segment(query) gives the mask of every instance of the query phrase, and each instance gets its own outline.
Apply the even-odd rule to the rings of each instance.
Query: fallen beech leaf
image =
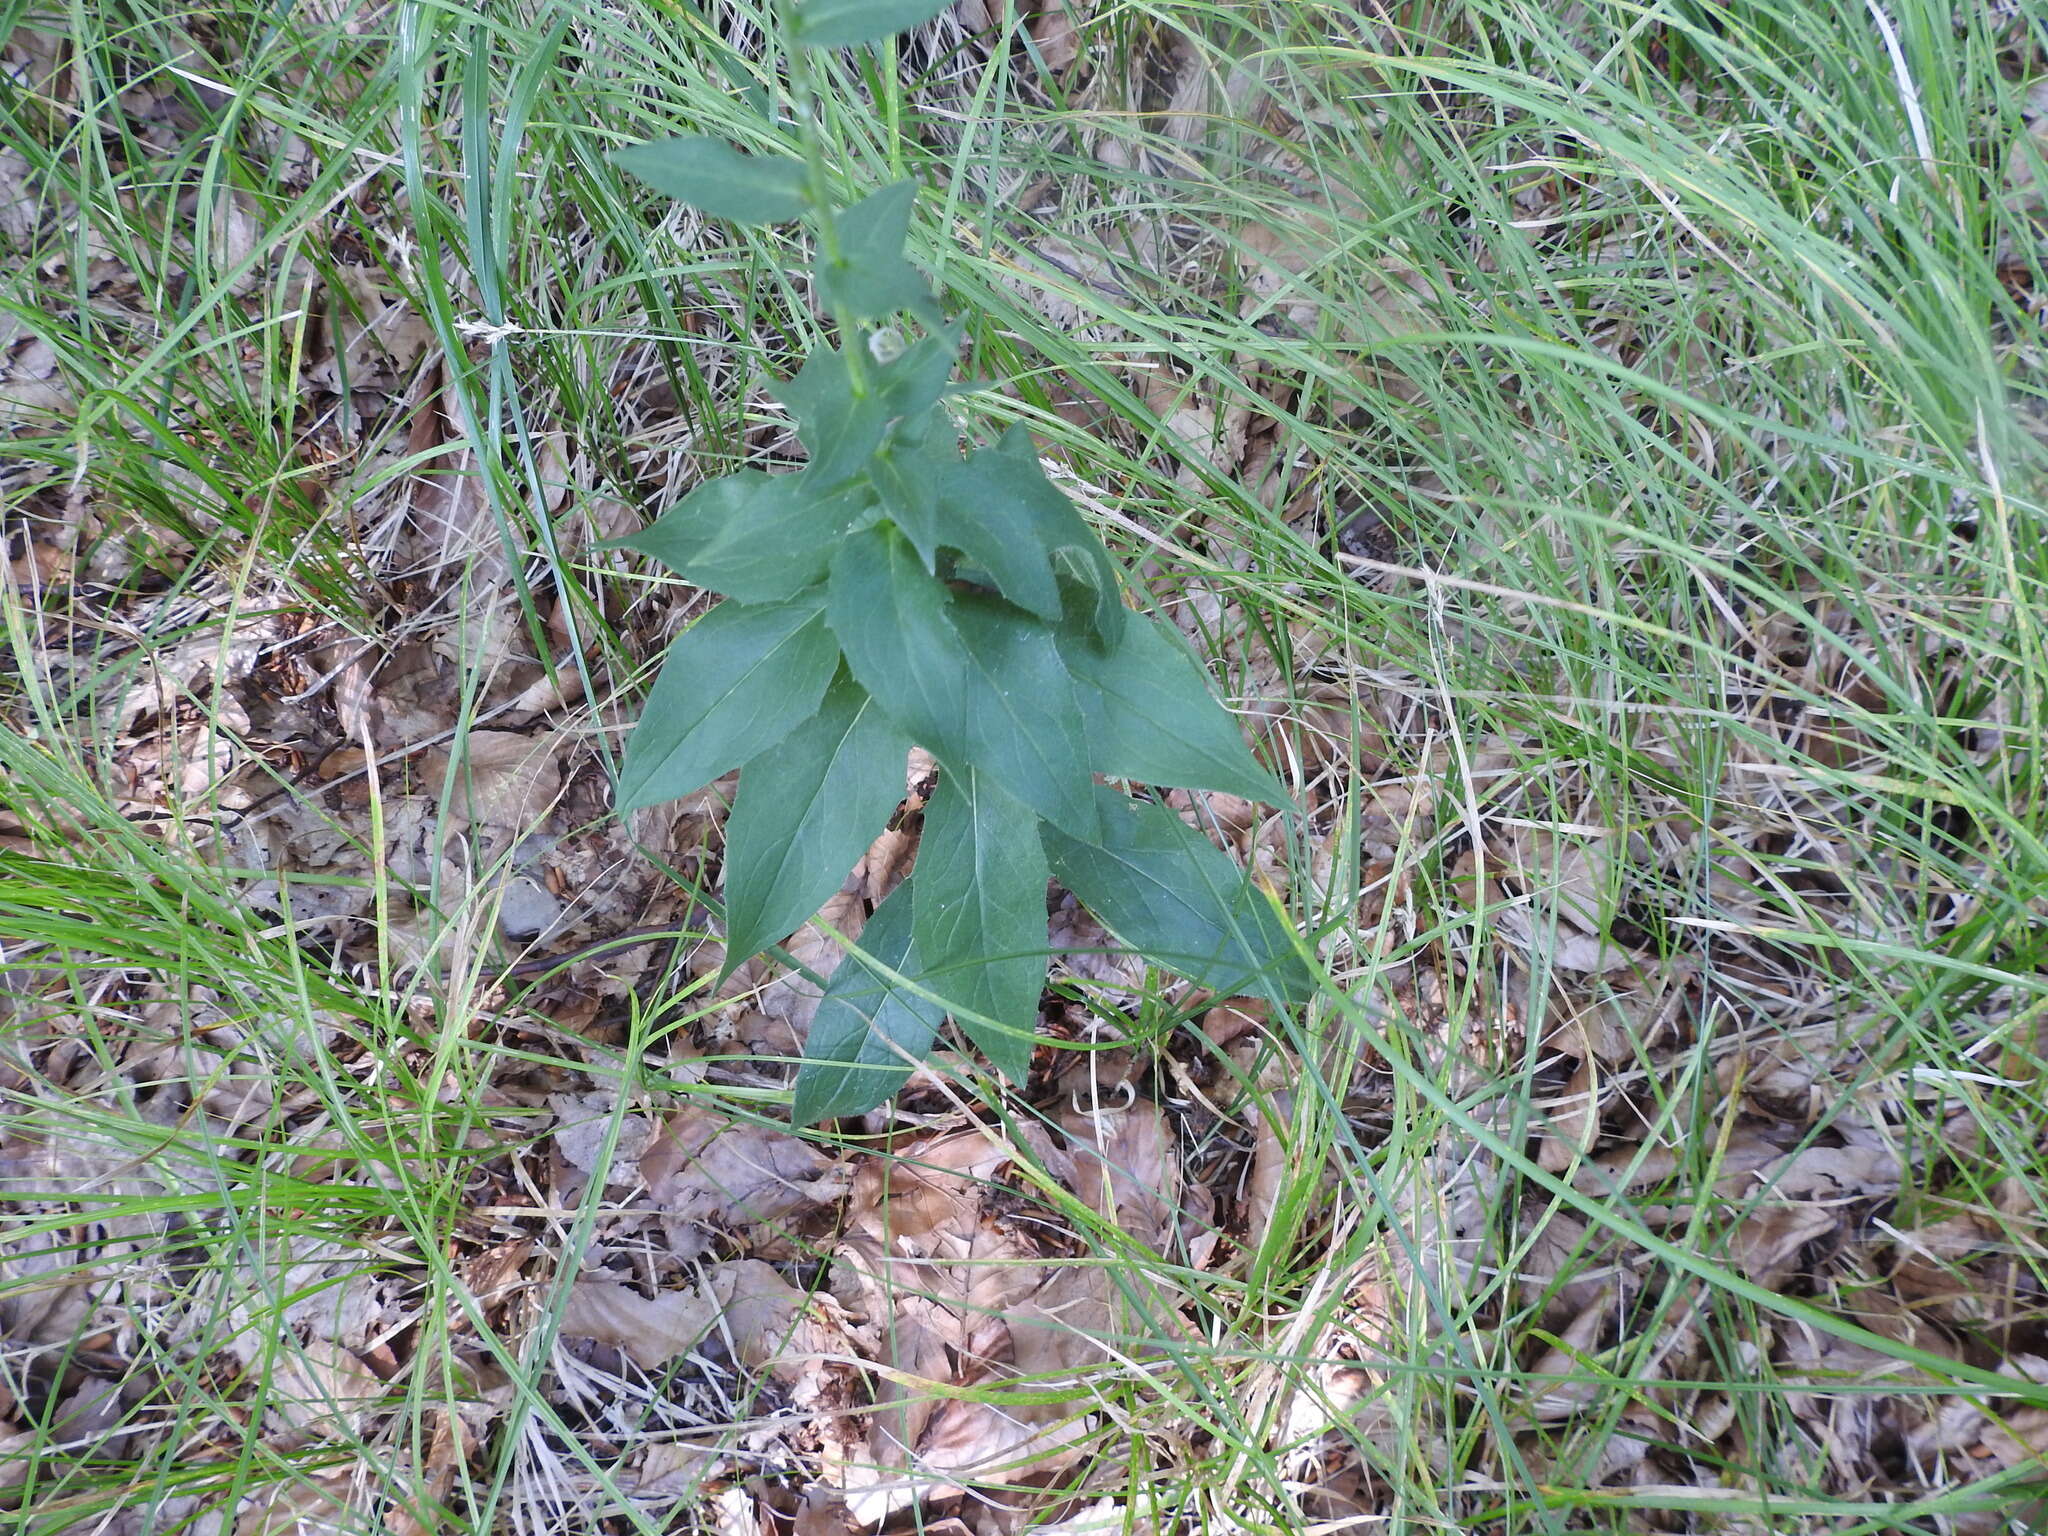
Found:
[[[1099,1266],[1068,1264],[1047,1255],[1042,1245],[1058,1238],[1057,1218],[1030,1195],[1036,1175],[1017,1169],[1019,1150],[979,1130],[927,1138],[865,1164],[855,1178],[848,1233],[835,1256],[838,1272],[858,1291],[869,1330],[881,1343],[868,1454],[875,1473],[869,1485],[846,1490],[856,1520],[872,1525],[913,1499],[1023,1469],[1045,1474],[1070,1464],[1093,1419],[1095,1400],[1072,1376],[1106,1357],[1100,1340],[1110,1326],[1108,1278]],[[1073,1188],[1088,1183],[1039,1130],[1024,1128],[1039,1166]],[[988,1388],[989,1400],[943,1393],[943,1387]],[[1099,1188],[1105,1177],[1098,1155],[1092,1179]],[[1017,1377],[1039,1378],[1004,1390]]]
[[[1571,1416],[1599,1402],[1607,1390],[1593,1361],[1588,1358],[1613,1316],[1614,1289],[1609,1286],[1568,1325],[1556,1345],[1547,1350],[1531,1372],[1531,1386],[1536,1388],[1530,1404],[1531,1414],[1540,1422],[1554,1422]]]
[[[740,1226],[780,1221],[842,1193],[841,1180],[829,1177],[831,1160],[809,1143],[769,1126],[734,1121],[713,1110],[693,1105],[671,1116],[641,1154],[639,1167],[652,1199],[678,1221]]]
[[[2048,1409],[2030,1408],[2006,1415],[2002,1423],[1993,1425],[1985,1431],[1981,1443],[1990,1456],[2007,1468],[2030,1463],[2037,1465],[2048,1457]]]
[[[512,831],[527,831],[544,818],[561,790],[560,746],[551,734],[532,735],[499,731],[473,731],[464,739],[462,755],[454,762],[453,810],[470,824]]]
[[[558,1119],[552,1138],[554,1148],[564,1161],[586,1177],[594,1177],[611,1130],[618,1096],[609,1090],[579,1095],[563,1094],[551,1095],[547,1103]],[[621,1116],[611,1162],[604,1175],[607,1183],[628,1181],[633,1159],[647,1143],[652,1131],[651,1121],[644,1115]]]
[[[1068,1138],[1078,1177],[1076,1192],[1097,1212],[1154,1253],[1161,1252],[1174,1228],[1180,1193],[1180,1167],[1158,1105],[1140,1097],[1126,1105],[1084,1108],[1069,1104],[1058,1116]]]
[[[351,1528],[360,1473],[352,1469],[296,1480],[280,1481],[258,1491],[242,1508],[233,1527],[234,1536],[311,1536]]]
[[[794,1326],[806,1303],[806,1295],[788,1282],[779,1272],[761,1260],[747,1259],[718,1264],[708,1272],[702,1289],[715,1302],[721,1326],[740,1360],[752,1368],[770,1367],[785,1377],[801,1372],[804,1363],[790,1354]]]
[[[1062,1521],[1030,1527],[1035,1536],[1152,1536],[1156,1529],[1154,1523],[1109,1499],[1101,1499],[1073,1513]]]
[[[273,1410],[291,1429],[345,1435],[354,1433],[364,1413],[386,1398],[386,1385],[351,1352],[329,1341],[315,1338],[296,1350],[280,1350],[271,1382],[270,1403]]]
[[[559,1328],[564,1337],[592,1339],[619,1349],[644,1370],[657,1370],[668,1360],[695,1347],[716,1320],[721,1309],[718,1300],[695,1290],[664,1292],[650,1298],[626,1286],[604,1281],[578,1280],[571,1289]]]
[[[1733,1268],[1758,1284],[1775,1291],[1790,1277],[1799,1253],[1805,1245],[1839,1225],[1839,1215],[1827,1207],[1805,1203],[1768,1206],[1751,1214],[1738,1226],[1731,1241],[1730,1261]]]
[[[1785,1156],[1757,1170],[1756,1181],[1772,1195],[1781,1199],[1831,1201],[1862,1197],[1888,1198],[1898,1192],[1901,1169],[1897,1157],[1886,1149],[1858,1147],[1810,1147]]]

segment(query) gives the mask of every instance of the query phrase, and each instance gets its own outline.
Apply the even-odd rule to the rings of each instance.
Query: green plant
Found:
[[[921,745],[942,765],[912,876],[876,908],[857,954],[834,975],[813,1024],[793,1108],[800,1124],[861,1111],[888,1097],[924,1055],[946,1013],[1013,1080],[1027,1074],[1046,953],[1045,885],[1054,875],[1136,951],[1221,991],[1292,987],[1301,975],[1288,925],[1221,852],[1167,808],[1095,784],[1094,776],[1221,791],[1279,804],[1285,792],[1252,756],[1172,628],[1125,609],[1116,564],[1068,499],[1047,479],[1022,428],[966,452],[943,400],[961,341],[904,251],[917,188],[903,180],[836,209],[813,118],[808,51],[876,42],[939,11],[933,0],[813,0],[783,12],[798,153],[747,153],[720,139],[687,137],[629,147],[615,161],[658,190],[713,216],[747,224],[807,219],[816,235],[815,287],[842,344],[817,346],[776,393],[793,413],[808,461],[793,473],[738,472],[701,485],[643,532],[622,542],[727,599],[674,643],[627,747],[616,799],[621,812],[674,798],[740,766],[726,852],[727,971],[815,915],[899,804],[908,748]],[[886,322],[907,311],[925,332],[910,342]]]

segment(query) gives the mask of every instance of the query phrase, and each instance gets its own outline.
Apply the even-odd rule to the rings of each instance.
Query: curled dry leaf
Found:
[[[1287,1146],[1279,1127],[1292,1121],[1292,1095],[1284,1092],[1273,1095],[1253,1113],[1254,1143],[1252,1165],[1244,1196],[1246,1241],[1253,1250],[1263,1247],[1273,1222],[1289,1159]]]
[[[1529,1410],[1539,1422],[1554,1422],[1568,1418],[1603,1399],[1606,1389],[1592,1356],[1604,1331],[1614,1319],[1614,1288],[1608,1286],[1572,1321],[1535,1366],[1531,1376],[1532,1396]]]
[[[666,1361],[695,1347],[719,1315],[719,1301],[700,1290],[668,1291],[649,1297],[623,1284],[588,1279],[577,1281],[569,1293],[559,1328],[563,1337],[595,1340],[619,1350],[644,1370],[658,1370]]]
[[[1572,1183],[1583,1193],[1605,1197],[1619,1193],[1638,1194],[1674,1178],[1692,1159],[1691,1154],[1669,1146],[1629,1146],[1603,1153],[1578,1168]],[[1743,1128],[1733,1139],[1717,1161],[1718,1177],[1713,1187],[1716,1194],[1732,1197],[1753,1189],[1754,1174],[1783,1156],[1784,1148],[1751,1128]]]
[[[1511,866],[1524,889],[1536,898],[1540,907],[1554,907],[1559,917],[1587,934],[1598,934],[1603,926],[1603,912],[1612,908],[1609,893],[1613,888],[1613,854],[1609,839],[1581,834],[1568,836],[1544,827],[1511,826],[1506,842]]]
[[[1519,1268],[1518,1281],[1525,1304],[1543,1303],[1542,1317],[1546,1326],[1554,1329],[1590,1310],[1615,1282],[1617,1267],[1613,1261],[1620,1251],[1619,1240],[1604,1228],[1597,1233],[1571,1212],[1537,1203],[1531,1213],[1542,1215],[1542,1224],[1530,1239]]]
[[[2048,1409],[2031,1408],[2006,1415],[2003,1421],[1986,1429],[1981,1439],[1982,1450],[2001,1466],[2008,1468],[2029,1464],[2038,1465],[2048,1458]]]
[[[1888,1198],[1898,1192],[1902,1170],[1897,1155],[1882,1147],[1808,1147],[1763,1165],[1755,1174],[1758,1185],[1779,1199],[1832,1202],[1860,1198]]]
[[[356,1355],[329,1341],[315,1339],[300,1347],[280,1349],[271,1378],[269,1401],[272,1412],[288,1429],[305,1433],[340,1436],[356,1435],[364,1415],[386,1397],[387,1387]]]
[[[1245,454],[1251,412],[1248,405],[1234,399],[1219,410],[1218,404],[1197,398],[1196,385],[1179,381],[1166,369],[1157,365],[1139,370],[1137,382],[1147,407],[1157,416],[1163,435],[1177,443],[1185,461],[1176,478],[1190,490],[1199,490],[1204,480],[1197,464],[1206,464],[1212,471],[1229,476],[1239,465]]]
[[[1728,1261],[1732,1269],[1767,1289],[1779,1290],[1794,1273],[1802,1248],[1839,1226],[1839,1215],[1823,1206],[1803,1202],[1766,1206],[1741,1221],[1731,1238]]]
[[[1575,1159],[1591,1151],[1599,1131],[1598,1085],[1603,1075],[1592,1059],[1581,1059],[1561,1094],[1545,1106],[1549,1121],[1543,1128],[1539,1156],[1540,1164],[1549,1172],[1560,1172],[1569,1167]]]
[[[332,350],[306,369],[306,382],[318,389],[339,392],[344,384],[354,393],[390,394],[400,388],[434,341],[431,325],[368,268],[340,264],[334,270],[342,290],[330,296],[328,335]]]
[[[749,1027],[742,1030],[747,1048],[759,1055],[799,1055],[823,994],[823,988],[794,969],[786,969],[758,992]],[[806,924],[787,940],[785,947],[795,960],[827,981],[844,958],[845,950],[823,925],[828,924],[847,938],[857,940],[865,922],[866,908],[856,883],[865,879],[864,865],[820,912],[818,920]]]
[[[47,424],[53,418],[70,410],[72,393],[63,378],[57,352],[39,336],[30,333],[23,322],[11,315],[0,320],[0,429]]]
[[[1016,1149],[979,1130],[927,1138],[867,1164],[856,1174],[847,1235],[835,1258],[862,1305],[886,1369],[876,1387],[868,1469],[847,1484],[849,1505],[862,1524],[874,1524],[913,1498],[987,1479],[1052,1472],[1073,1462],[1094,1401],[1072,1374],[1105,1358],[1100,1338],[1110,1326],[1109,1289],[1100,1267],[1060,1263],[1047,1245],[1060,1239],[1058,1216],[1036,1200]],[[1018,1377],[1032,1378],[1035,1401],[979,1401],[947,1393],[947,1387],[991,1387]],[[1071,1186],[1077,1182],[1073,1164],[1037,1130],[1025,1129],[1033,1162]]]
[[[466,737],[460,757],[454,762],[455,786],[451,811],[466,823],[502,831],[527,831],[544,819],[561,790],[561,745],[550,732],[536,735],[502,731],[473,731]],[[440,761],[429,765],[430,783],[437,767],[447,766],[446,754],[436,754]]]
[[[784,1221],[840,1196],[844,1187],[829,1158],[808,1142],[766,1125],[737,1122],[707,1108],[693,1106],[672,1114],[640,1154],[639,1169],[651,1199],[676,1221],[741,1229]]]
[[[1533,962],[1545,962],[1561,970],[1591,974],[1605,974],[1624,970],[1642,963],[1636,954],[1608,938],[1586,933],[1563,921],[1549,922],[1547,914],[1505,904],[1494,915],[1494,929],[1506,941],[1531,955]]]
[[[356,1470],[345,1470],[276,1482],[259,1491],[244,1504],[233,1528],[234,1536],[318,1536],[355,1527],[354,1515],[361,1512],[356,1484],[362,1480]]]
[[[1084,981],[1095,982],[1122,994],[1136,994],[1143,984],[1147,963],[1120,944],[1070,893],[1062,891],[1049,919],[1049,944],[1064,969]]]
[[[556,1094],[547,1101],[558,1120],[551,1140],[557,1156],[585,1178],[596,1177],[607,1141],[611,1139],[617,1099],[614,1093],[602,1090],[582,1095]],[[605,1183],[620,1183],[653,1133],[652,1121],[645,1114],[620,1116],[611,1162],[605,1173]]]
[[[789,1386],[815,1380],[830,1357],[845,1355],[848,1347],[831,1298],[806,1295],[763,1260],[744,1259],[711,1265],[695,1288],[646,1296],[628,1286],[596,1279],[579,1279],[571,1289],[560,1326],[562,1336],[595,1340],[619,1349],[644,1369],[655,1370],[692,1349],[715,1330],[739,1362],[753,1370],[766,1370]],[[802,1406],[817,1406],[817,1393],[802,1397]]]
[[[1076,1192],[1103,1218],[1114,1223],[1137,1242],[1155,1253],[1164,1252],[1174,1231],[1180,1203],[1181,1167],[1159,1106],[1146,1098],[1133,1098],[1124,1103],[1067,1104],[1058,1114],[1077,1172]]]
[[[1155,1522],[1110,1499],[1100,1499],[1053,1522],[1030,1526],[1033,1536],[1153,1536],[1157,1529]]]
[[[1983,1325],[2004,1309],[2019,1278],[2018,1267],[1999,1253],[2009,1246],[1998,1225],[1975,1213],[1967,1212],[1943,1221],[1901,1232],[1895,1240],[1901,1257],[1892,1277],[1899,1298],[1927,1314],[1950,1321]]]

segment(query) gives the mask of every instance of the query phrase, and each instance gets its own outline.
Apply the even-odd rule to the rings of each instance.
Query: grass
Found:
[[[1309,1007],[1220,1044],[1168,980],[1062,981],[1064,1032],[1163,1111],[1183,1220],[1152,1242],[1022,1152],[1004,1193],[1117,1278],[1110,1351],[1045,1379],[1086,1393],[1086,1454],[1045,1475],[1124,1529],[1997,1530],[2040,1521],[2043,1303],[2044,602],[2041,75],[2040,8],[1749,6],[1099,5],[1079,20],[1081,66],[1056,73],[946,21],[885,59],[832,65],[826,128],[849,189],[923,178],[916,246],[971,327],[974,426],[1029,422],[1154,604],[1195,633],[1301,801],[1263,853],[1327,980]],[[754,10],[632,6],[6,7],[2,424],[6,425],[0,969],[5,981],[0,1489],[25,1530],[620,1530],[706,1523],[818,1476],[817,1410],[711,1347],[646,1380],[554,1338],[580,1265],[676,1287],[693,1271],[650,1236],[629,1139],[679,1105],[772,1124],[784,1089],[745,1017],[656,949],[528,989],[502,977],[526,941],[497,920],[531,866],[592,937],[696,922],[605,809],[603,768],[689,598],[588,545],[702,476],[791,446],[763,392],[814,327],[775,233],[703,227],[626,187],[605,151],[679,129],[757,138],[740,89],[768,81]],[[946,1087],[1017,1148],[1048,1144],[1059,1097],[1000,1094],[959,1060]],[[560,785],[525,799],[475,765],[500,731],[553,734]],[[593,1094],[619,1184],[582,1191],[555,1138],[565,1095]],[[676,828],[634,827],[655,858],[715,894],[716,809],[695,806]],[[806,1288],[847,1267],[822,1217],[777,1259]],[[510,819],[461,814],[466,784]]]

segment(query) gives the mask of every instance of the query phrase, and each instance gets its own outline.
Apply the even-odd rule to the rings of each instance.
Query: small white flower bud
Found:
[[[894,327],[884,327],[870,334],[867,340],[869,350],[876,363],[886,366],[902,356],[906,349],[906,343],[901,331]]]

